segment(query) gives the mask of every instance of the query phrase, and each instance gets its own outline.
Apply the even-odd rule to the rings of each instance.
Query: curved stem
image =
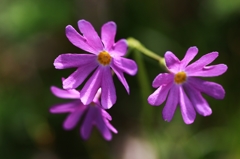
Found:
[[[147,56],[148,56],[158,61],[160,65],[164,67],[165,69],[166,67],[164,58],[153,52],[149,50],[144,46],[137,40],[131,37],[127,39],[128,44],[130,48],[133,48],[139,51]]]

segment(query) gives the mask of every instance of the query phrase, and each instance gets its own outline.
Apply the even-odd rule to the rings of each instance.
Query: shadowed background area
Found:
[[[180,158],[215,159],[240,158],[240,123],[239,119],[240,113],[240,73],[239,68],[240,48],[240,0],[194,0],[190,1],[184,0],[130,0],[76,0],[72,1],[62,0],[1,0],[0,5],[0,148],[0,159],[120,159],[173,159]],[[66,131],[62,128],[62,124],[67,114],[50,114],[48,109],[51,105],[65,101],[54,96],[50,91],[50,86],[55,85],[61,87],[61,78],[69,75],[75,69],[56,70],[53,65],[54,59],[59,55],[65,53],[85,53],[69,42],[65,35],[65,27],[70,24],[77,28],[77,21],[81,19],[85,19],[91,22],[98,32],[103,24],[110,20],[115,21],[118,27],[116,39],[134,37],[149,49],[162,56],[167,51],[173,51],[181,60],[189,46],[197,46],[199,50],[198,57],[213,51],[219,51],[219,56],[214,63],[224,63],[228,65],[228,71],[222,76],[207,79],[221,84],[225,88],[226,94],[225,99],[220,101],[206,96],[213,111],[212,115],[208,117],[197,116],[195,122],[190,125],[184,124],[178,107],[173,119],[170,123],[163,121],[161,112],[164,104],[158,107],[153,107],[147,104],[147,98],[154,90],[151,86],[152,81],[159,73],[163,71],[156,61],[137,52],[129,52],[128,57],[136,60],[140,68],[137,76],[132,77],[125,74],[130,87],[130,95],[128,95],[121,83],[114,77],[117,94],[117,103],[108,111],[113,118],[111,122],[119,132],[116,136],[114,133],[112,141],[108,142],[103,139],[95,127],[89,140],[85,141],[81,139],[79,132],[80,122],[76,128],[70,131]]]

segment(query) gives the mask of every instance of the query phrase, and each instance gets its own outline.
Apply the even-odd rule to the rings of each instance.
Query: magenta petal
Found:
[[[67,79],[63,80],[63,88],[66,89],[72,89],[76,88],[80,85],[82,84],[82,83],[87,77],[97,66],[98,65],[97,62],[93,61],[92,62],[88,64],[78,68],[77,70],[70,75]]]
[[[62,69],[78,67],[85,65],[95,60],[96,58],[96,56],[91,54],[61,54],[63,55],[59,55],[54,61],[54,65],[56,69]]]
[[[96,107],[95,109],[99,109],[95,111],[97,112],[96,115],[95,122],[96,126],[99,130],[104,138],[105,139],[109,141],[110,139],[111,141],[112,135],[105,122],[104,121],[101,111],[101,109]]]
[[[50,86],[52,87],[50,88],[52,93],[57,97],[61,98],[72,99],[79,99],[80,95],[79,91],[75,90],[64,90],[54,86]]]
[[[102,70],[100,68],[102,67],[98,67],[96,71],[94,73],[86,83],[80,92],[80,98],[84,105],[86,105],[90,104],[93,100],[98,90],[99,89],[102,82],[101,79],[102,81]]]
[[[115,133],[119,133],[118,132],[115,127],[113,127],[107,119],[104,119],[106,126],[107,124],[108,129],[110,129],[113,133],[117,134]]]
[[[180,63],[179,59],[172,53],[173,52],[167,51],[164,56],[165,58],[166,65],[169,70],[174,73],[177,73],[180,69]]]
[[[82,105],[78,107],[75,111],[68,115],[68,116],[65,120],[63,125],[64,129],[68,130],[73,129],[76,125],[77,123],[80,119],[82,115],[85,111],[86,110],[86,106],[84,105]]]
[[[102,78],[102,82],[101,86],[102,90],[101,100],[102,106],[104,109],[110,109],[116,101],[116,94],[115,87],[113,81],[111,72],[110,67],[103,67],[101,71],[103,72]]]
[[[201,92],[206,94],[216,99],[223,99],[225,95],[225,92],[222,86],[216,83],[208,81],[203,80],[199,78],[193,77],[189,77],[188,79],[188,83],[192,85],[195,88]]]
[[[112,120],[112,118],[108,112],[103,109],[101,109],[102,113],[102,116],[108,120]],[[99,107],[101,108],[100,104]]]
[[[66,31],[66,35],[70,42],[77,47],[88,52],[92,53],[96,53],[96,51],[88,44],[86,39],[79,34],[71,25],[67,25],[65,31]]]
[[[78,106],[82,105],[82,102],[81,104],[80,100],[75,100],[77,101],[74,101],[66,103],[57,104],[53,106],[49,109],[50,112],[55,114],[56,113],[65,113],[75,111]]]
[[[94,122],[95,119],[97,114],[96,108],[92,107],[93,106],[88,106],[88,109],[84,120],[81,127],[80,131],[82,138],[86,140],[87,139],[88,139],[91,133],[91,132]]]
[[[212,112],[211,108],[210,108],[208,103],[203,97],[200,92],[190,85],[189,84],[185,84],[187,85],[184,85],[184,87],[188,96],[189,96],[189,98],[196,110],[199,114],[204,116],[208,116],[212,114]]]
[[[98,105],[100,105],[99,99],[101,95],[102,90],[103,89],[99,88],[95,96],[94,97],[92,102]]]
[[[152,85],[155,89],[156,88],[164,84],[169,84],[167,83],[173,82],[174,78],[174,74],[170,73],[162,73],[160,74],[156,77],[155,78],[153,82],[152,81]]]
[[[218,52],[211,52],[213,53],[209,53],[205,55],[204,55],[199,59],[193,63],[186,67],[185,71],[188,72],[195,72],[196,70],[200,70],[205,66],[209,64],[215,60],[218,56]]]
[[[168,98],[162,112],[163,118],[166,121],[170,122],[172,119],[176,109],[177,105],[179,102],[179,90],[178,86],[174,85],[172,85],[172,87],[169,92]]]
[[[180,86],[179,89],[179,94],[180,94],[179,96],[180,108],[182,116],[183,119],[186,124],[192,124],[194,121],[196,117],[196,111],[195,111],[193,106],[191,102],[186,94],[183,89],[184,88]]]
[[[185,69],[185,68],[193,58],[197,55],[198,51],[198,48],[196,47],[190,47],[187,51],[184,57],[181,61],[181,69]]]
[[[127,46],[128,48],[127,41],[124,39],[119,40],[117,43],[115,43],[109,52],[113,57],[116,56],[125,56],[127,52]]]
[[[103,51],[103,46],[102,42],[97,33],[93,27],[88,21],[84,20],[80,20],[79,19],[78,24],[79,29],[83,35],[86,39],[89,45],[97,51],[95,52],[99,52]]]
[[[118,78],[125,88],[129,95],[130,92],[129,89],[129,86],[126,80],[122,71],[123,70],[120,70],[117,66],[113,65],[111,67],[116,75],[117,75]]]
[[[213,77],[221,75],[226,72],[226,71],[228,67],[224,64],[217,64],[219,65],[206,66],[202,69],[201,70],[197,70],[193,71],[193,70],[187,72],[188,76],[192,76],[207,77]]]
[[[115,38],[116,32],[116,24],[113,22],[110,22],[106,23],[102,26],[101,31],[101,38],[107,52],[108,51],[109,51],[112,46],[113,46]]]
[[[112,61],[112,65],[115,65],[116,66],[124,72],[130,75],[135,75],[137,72],[137,68],[138,70],[136,62],[130,59],[125,58],[121,57],[116,57],[118,58],[113,58]]]
[[[157,106],[161,105],[166,99],[168,93],[173,84],[172,82],[169,83],[165,85],[162,85],[152,94],[148,97],[148,102],[150,105]]]

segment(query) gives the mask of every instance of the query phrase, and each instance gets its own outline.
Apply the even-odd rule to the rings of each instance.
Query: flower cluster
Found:
[[[108,122],[113,119],[111,117],[104,109],[103,110],[99,101],[99,97],[101,93],[101,89],[99,89],[93,100],[89,105],[85,105],[79,100],[80,92],[74,89],[69,90],[65,90],[52,86],[51,89],[52,93],[57,97],[65,99],[73,99],[73,100],[67,103],[56,104],[50,108],[50,112],[53,113],[69,113],[69,114],[64,123],[63,126],[66,130],[70,130],[74,128],[79,120],[81,119],[81,117],[85,115],[85,119],[83,121],[80,131],[80,133],[83,139],[88,139],[89,136],[93,125],[94,125],[98,128],[102,135],[106,140],[111,140],[112,136],[110,130],[115,133],[117,133],[117,130]]]
[[[85,54],[70,53],[59,55],[54,62],[55,69],[77,68],[68,78],[62,80],[62,85],[63,89],[54,86],[50,87],[52,92],[56,97],[73,100],[69,102],[55,105],[50,108],[50,113],[69,113],[63,125],[64,129],[69,130],[74,128],[79,120],[82,120],[80,132],[83,139],[89,139],[93,125],[98,128],[104,139],[111,140],[112,136],[111,132],[116,133],[118,131],[109,123],[112,119],[105,109],[110,109],[116,102],[116,92],[112,76],[116,75],[125,88],[128,94],[130,91],[128,84],[123,74],[135,75],[138,69],[135,61],[124,57],[127,51],[127,41],[124,39],[115,42],[116,26],[115,22],[108,22],[103,25],[101,29],[101,39],[91,24],[85,20],[79,20],[78,25],[81,35],[70,24],[66,28],[66,36],[72,44],[89,53]],[[181,114],[185,123],[189,124],[193,123],[196,117],[196,112],[204,116],[211,115],[212,111],[208,103],[201,94],[203,93],[217,99],[224,99],[225,92],[222,86],[216,83],[203,80],[198,77],[213,77],[218,76],[226,72],[227,68],[225,64],[210,65],[218,56],[218,52],[212,52],[203,56],[195,62],[190,63],[193,58],[197,55],[198,51],[197,47],[190,47],[187,51],[185,57],[180,61],[172,52],[167,51],[164,57],[168,73],[160,73],[153,81],[152,86],[157,89],[147,99],[149,104],[155,106],[161,105],[165,100],[166,103],[162,113],[164,120],[171,121],[178,105],[180,105]],[[85,82],[81,90],[76,89]],[[160,56],[158,59],[164,60]]]
[[[68,78],[62,80],[64,90],[55,87],[51,87],[52,92],[56,97],[73,99],[75,100],[69,103],[56,105],[49,109],[51,113],[65,113],[69,112],[70,114],[64,123],[64,129],[72,129],[76,124],[80,117],[84,115],[85,119],[82,124],[81,130],[81,134],[84,139],[88,138],[91,132],[92,125],[96,125],[106,140],[111,140],[111,134],[109,130],[115,133],[118,131],[109,123],[111,116],[103,109],[110,109],[115,103],[117,98],[115,87],[113,82],[112,73],[114,72],[129,94],[130,90],[128,84],[124,76],[124,72],[130,75],[135,75],[137,72],[137,66],[134,60],[123,57],[127,51],[127,43],[125,39],[121,39],[115,43],[116,25],[114,22],[109,22],[103,25],[101,29],[101,39],[91,24],[85,20],[78,20],[78,26],[81,33],[80,35],[70,24],[66,28],[66,35],[70,42],[77,47],[89,53],[87,54],[75,54],[69,53],[60,55],[55,59],[54,64],[55,68],[57,69],[78,68]],[[81,90],[77,91],[76,88],[81,85],[85,80],[86,82]]]

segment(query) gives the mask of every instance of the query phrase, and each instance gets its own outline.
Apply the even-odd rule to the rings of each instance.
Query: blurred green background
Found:
[[[153,0],[76,0],[72,1],[66,0],[0,0],[0,159],[7,159],[189,159],[236,159],[240,158],[240,83],[239,59],[240,55],[240,0],[234,0]],[[129,57],[137,60],[140,68],[138,75],[133,77],[126,75],[132,93],[128,96],[121,83],[114,77],[118,98],[117,102],[113,108],[108,111],[113,117],[112,124],[118,129],[119,133],[113,136],[113,140],[109,142],[103,140],[96,128],[88,141],[83,141],[79,134],[79,124],[73,131],[65,131],[61,126],[67,114],[52,115],[48,110],[51,105],[65,101],[54,97],[48,88],[52,85],[61,86],[61,77],[67,77],[75,69],[61,70],[54,70],[53,61],[61,53],[79,53],[83,52],[71,44],[65,36],[65,26],[71,24],[76,28],[78,19],[85,19],[91,22],[98,32],[105,22],[112,20],[118,24],[118,30],[116,40],[132,36],[140,41],[149,49],[163,56],[166,51],[173,51],[181,60],[189,46],[197,46],[199,50],[198,57],[212,51],[217,51],[221,54],[214,63],[226,63],[229,68],[225,74],[219,77],[207,79],[223,85],[226,91],[226,98],[220,101],[206,97],[213,111],[212,116],[204,117],[198,115],[193,125],[185,125],[178,108],[173,119],[170,123],[163,121],[161,113],[163,106],[151,107],[146,101],[148,95],[154,91],[150,84],[156,75],[163,71],[156,61],[143,55],[130,52]]]

